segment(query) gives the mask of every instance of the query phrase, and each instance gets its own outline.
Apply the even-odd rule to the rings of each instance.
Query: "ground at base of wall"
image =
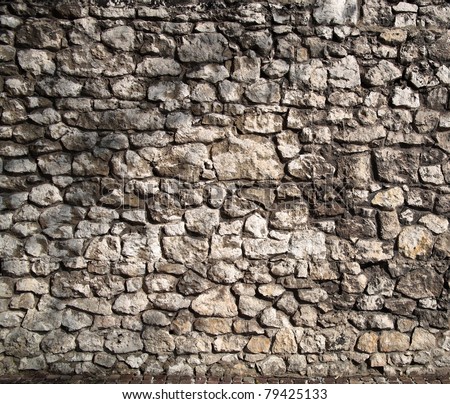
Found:
[[[391,377],[377,376],[325,377],[225,377],[222,378],[205,376],[195,377],[148,376],[122,375],[114,375],[104,378],[95,378],[82,375],[58,375],[35,372],[11,376],[11,375],[0,376],[0,384],[450,384],[450,373],[445,373],[429,375],[411,376],[395,376]]]

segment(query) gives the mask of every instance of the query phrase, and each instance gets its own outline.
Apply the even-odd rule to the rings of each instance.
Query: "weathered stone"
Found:
[[[83,86],[76,81],[63,78],[48,77],[43,80],[37,83],[37,87],[45,96],[52,97],[76,97],[80,95]]]
[[[38,158],[38,165],[44,174],[52,175],[56,175],[71,174],[71,158],[68,154],[60,153],[53,153]]]
[[[231,75],[226,67],[219,64],[206,64],[195,69],[187,73],[186,76],[188,78],[205,80],[212,83],[222,82],[222,81]]]
[[[220,213],[218,210],[210,209],[206,207],[201,207],[196,209],[186,211],[185,215],[186,225],[187,229],[195,233],[207,236],[211,235],[214,230],[219,224],[220,217]]]
[[[195,320],[194,326],[196,330],[204,332],[208,334],[215,335],[227,334],[231,332],[231,320],[224,318],[199,318]]]
[[[423,268],[421,269],[416,269],[401,277],[396,287],[397,291],[405,295],[414,299],[418,299],[430,297],[439,297],[441,293],[443,285],[443,279],[434,270]]]
[[[15,257],[19,256],[22,248],[22,244],[20,240],[15,237],[8,234],[0,234],[0,258]]]
[[[244,239],[243,243],[243,247],[244,253],[247,257],[254,259],[265,259],[270,257],[274,255],[282,254],[287,252],[289,248],[289,239],[284,240],[262,239]]]
[[[193,354],[211,352],[211,348],[212,338],[194,331],[190,332],[184,336],[179,336],[175,338],[176,351],[180,354]]]
[[[190,300],[179,294],[175,293],[156,293],[148,295],[148,299],[153,303],[154,307],[164,310],[171,311],[177,311],[181,309],[189,307],[191,302]]]
[[[210,258],[215,259],[233,261],[241,257],[242,255],[242,251],[241,247],[242,243],[242,238],[238,236],[228,235],[223,236],[213,235],[211,242],[211,251]]]
[[[430,332],[423,328],[416,327],[412,335],[410,350],[423,350],[430,351],[436,347],[436,337]]]
[[[274,342],[272,348],[272,353],[285,354],[290,354],[297,353],[298,348],[294,332],[290,329],[286,328],[279,330],[275,336]]]
[[[59,354],[68,352],[74,350],[76,346],[75,339],[76,337],[61,330],[54,330],[45,335],[41,343],[41,347],[44,352],[55,354]]]
[[[9,332],[6,336],[4,340],[4,349],[6,354],[14,356],[20,358],[29,357],[33,357],[39,354],[40,350],[39,346],[43,337],[37,333],[31,332],[22,328],[16,328]]]
[[[403,229],[399,236],[398,245],[399,251],[404,255],[409,258],[415,259],[419,258],[426,258],[430,256],[433,248],[434,240],[432,235],[430,231],[420,226],[408,226]]]
[[[228,42],[222,34],[216,33],[197,33],[199,34],[194,34],[183,36],[181,45],[178,48],[178,56],[182,62],[222,62],[229,58],[228,53]]]
[[[144,342],[146,352],[158,354],[166,352],[173,352],[175,348],[175,342],[174,338],[170,335],[168,331],[164,330],[155,330],[150,328],[146,328],[142,334],[142,338]]]
[[[246,349],[251,353],[268,353],[270,349],[271,343],[271,339],[265,336],[252,336],[246,346]]]
[[[93,318],[90,315],[70,309],[66,309],[63,313],[62,320],[61,324],[70,332],[76,331],[91,326],[93,322]]]
[[[280,89],[278,84],[267,81],[261,81],[261,80],[249,86],[245,92],[245,96],[252,102],[257,103],[262,103],[266,104],[275,103],[279,102],[281,98]],[[269,122],[274,125],[273,119],[270,119]],[[247,123],[246,127],[247,131],[249,126]],[[251,125],[252,127],[255,125]]]
[[[346,56],[346,57],[337,61],[334,61],[329,69],[329,83],[339,88],[353,88],[358,86],[361,84],[359,66],[355,57],[353,56]]]
[[[216,352],[238,352],[242,351],[245,346],[246,346],[248,342],[248,338],[240,335],[227,335],[223,336],[219,336],[214,340],[213,347]]]
[[[102,237],[97,237],[92,240],[89,245],[86,251],[85,256],[86,258],[95,260],[100,261],[117,261],[120,257],[120,240],[118,237],[110,236],[106,236]]]
[[[164,253],[166,257],[180,263],[191,263],[202,262],[207,258],[209,246],[207,240],[184,236],[181,237],[164,237],[162,244]]]
[[[243,278],[243,273],[239,270],[232,264],[221,261],[212,266],[208,272],[208,278],[215,282],[223,284],[232,284]]]
[[[200,315],[206,316],[229,317],[234,317],[238,315],[238,310],[233,296],[228,288],[224,286],[218,286],[220,287],[213,288],[205,292],[193,300],[191,306],[192,310]]]
[[[55,61],[54,63],[53,59],[53,55],[49,52],[44,50],[30,49],[20,50],[17,53],[17,59],[21,68],[28,71],[36,76],[40,76],[42,74],[54,74],[56,69]]]
[[[400,352],[408,350],[410,345],[410,340],[409,336],[404,334],[397,331],[383,331],[380,336],[379,341],[379,348],[381,352],[391,352],[400,351]]]
[[[346,143],[364,144],[372,142],[386,137],[386,131],[384,127],[380,125],[374,125],[369,127],[360,126],[355,129],[351,129],[347,130],[339,131],[334,136],[336,140]]]
[[[73,307],[80,310],[85,311],[89,313],[103,315],[112,315],[111,305],[106,299],[102,298],[97,298],[91,297],[93,298],[79,298],[72,300],[68,302],[68,306]]]
[[[359,338],[356,347],[357,349],[363,352],[369,353],[373,353],[377,352],[378,344],[378,335],[374,332],[369,332],[362,334]]]
[[[244,56],[239,57],[235,57],[233,62],[234,68],[232,75],[233,79],[239,82],[247,82],[256,81],[260,76],[261,62],[259,58],[255,58]]]
[[[208,151],[205,145],[198,143],[190,144],[176,146],[171,146],[162,154],[160,159],[156,163],[156,169],[159,175],[166,177],[171,177],[190,182],[198,182],[204,166],[205,162],[209,160],[209,156]]]
[[[191,271],[185,273],[178,283],[178,291],[184,295],[188,295],[199,294],[212,287],[213,283],[197,274]]]
[[[258,214],[253,214],[245,220],[244,230],[249,234],[256,238],[266,238],[268,234],[267,222],[265,218]]]
[[[244,133],[248,133],[269,134],[274,133],[281,132],[283,120],[281,116],[275,114],[268,113],[264,114],[248,114],[244,115],[242,119],[238,122],[238,126]]]
[[[145,310],[148,304],[147,294],[141,291],[136,292],[138,293],[130,293],[121,295],[117,298],[112,306],[113,310],[121,314],[128,314],[135,315]]]
[[[276,356],[269,356],[261,362],[257,362],[257,367],[260,373],[265,376],[269,376],[284,375],[286,371],[286,366],[283,360]]]
[[[317,23],[324,25],[332,24],[333,25],[344,24],[356,24],[359,16],[359,11],[358,2],[355,0],[333,0],[327,1],[318,2],[318,7],[314,9],[313,15]]]
[[[33,292],[34,294],[41,295],[49,293],[49,286],[47,281],[43,279],[29,278],[24,278],[17,281],[16,286],[16,290],[20,292]]]
[[[111,28],[103,32],[101,36],[103,42],[108,45],[115,49],[123,51],[133,51],[135,44],[135,31],[131,27],[125,26],[116,26],[118,27]]]
[[[440,165],[433,165],[435,166],[430,166],[420,167],[419,170],[419,175],[422,182],[429,184],[438,185],[442,185],[446,183],[442,169]]]
[[[420,106],[420,101],[418,93],[414,93],[409,87],[404,88],[396,87],[393,94],[392,98],[392,102],[394,106],[400,107],[419,108]]]
[[[120,354],[124,353],[128,353],[137,351],[141,351],[143,348],[143,344],[141,339],[139,333],[130,331],[122,330],[114,330],[106,335],[105,347],[112,352]]]
[[[40,206],[48,206],[57,203],[62,202],[62,197],[58,188],[50,184],[44,184],[36,186],[32,189],[29,195],[29,200],[34,203]]]
[[[171,322],[169,317],[167,316],[162,312],[155,310],[148,310],[143,313],[142,317],[142,321],[146,324],[150,325],[151,326],[159,326],[163,327],[169,325],[170,325]]]
[[[372,200],[372,205],[389,210],[394,210],[404,204],[404,197],[402,189],[398,187],[394,187],[387,190],[382,191],[378,192]]]
[[[394,255],[393,246],[391,243],[384,243],[380,241],[374,240],[365,240],[359,239],[356,244],[357,252],[356,257],[363,262],[377,262],[392,259]]]
[[[257,298],[252,296],[239,296],[239,312],[243,315],[249,317],[256,317],[261,311],[270,306],[270,302],[263,300]]]
[[[402,77],[402,71],[398,68],[394,64],[390,62],[385,60],[381,60],[377,65],[368,70],[364,78],[370,86],[383,86]]]
[[[49,331],[57,329],[61,326],[62,318],[62,312],[53,311],[44,311],[28,310],[27,314],[24,319],[22,326],[26,329],[33,331]]]
[[[291,161],[287,166],[289,174],[303,181],[307,181],[320,179],[328,177],[333,175],[335,171],[335,167],[327,162],[323,157],[312,154],[303,154],[296,159]]]
[[[0,312],[0,326],[4,328],[9,328],[20,327],[21,324],[24,317],[24,313],[15,311],[4,311]]]
[[[22,25],[18,30],[16,39],[18,44],[25,45],[32,48],[55,50],[59,50],[61,48],[64,35],[64,31],[61,29],[57,20],[52,20],[44,18],[37,19],[29,19],[26,24]]]
[[[326,254],[325,237],[324,233],[316,230],[306,230],[300,231],[293,233],[291,238],[289,251],[293,254],[295,258],[301,259],[305,259],[322,260],[326,258]]]
[[[282,165],[279,161],[273,144],[270,140],[255,136],[249,136],[232,137],[228,140],[214,145],[212,151],[212,159],[218,176],[220,180],[246,179],[259,180],[280,179],[283,175]]]
[[[85,129],[93,130],[97,129],[102,130],[154,130],[163,129],[164,123],[164,119],[162,115],[158,110],[152,109],[147,111],[135,108],[129,108],[131,109],[111,110],[80,113],[75,125]]]

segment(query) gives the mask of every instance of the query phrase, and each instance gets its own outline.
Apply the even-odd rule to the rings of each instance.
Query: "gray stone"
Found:
[[[22,328],[16,328],[9,332],[6,336],[4,340],[4,349],[6,354],[14,356],[20,358],[29,357],[33,357],[39,354],[41,349],[39,347],[43,336],[37,333],[31,332]]]
[[[54,330],[45,335],[41,343],[41,347],[43,351],[47,353],[58,354],[65,353],[74,350],[76,346],[75,339],[76,337],[61,330]]]
[[[382,181],[393,183],[414,183],[418,182],[419,154],[414,151],[401,150],[385,148],[375,151],[375,158],[378,175]]]
[[[233,68],[232,78],[239,82],[249,82],[256,81],[260,76],[261,62],[259,58],[250,57],[244,56],[235,57],[233,62],[234,70]]]
[[[414,299],[420,299],[430,297],[439,297],[442,291],[443,285],[443,279],[432,269],[421,268],[409,272],[400,278],[396,288],[397,291],[405,295]]]
[[[20,256],[20,254],[22,247],[22,242],[15,237],[8,234],[0,234],[0,258],[7,258]]]
[[[359,6],[357,0],[330,0],[328,1],[323,1],[317,2],[318,7],[315,8],[313,14],[314,18],[319,24],[326,25],[330,24],[334,25],[341,24],[355,24],[358,22],[359,14]]]
[[[59,21],[43,18],[33,19],[27,20],[27,23],[21,26],[18,31],[16,40],[18,44],[25,45],[28,47],[41,49],[58,50],[61,48],[64,35],[64,32],[59,25]]]
[[[49,286],[48,281],[44,279],[28,278],[22,278],[17,281],[16,286],[16,290],[19,292],[32,292],[38,295],[49,294]]]
[[[118,50],[125,51],[133,51],[135,44],[135,31],[131,27],[125,26],[116,26],[118,27],[111,28],[103,32],[101,37],[103,42],[108,45]]]
[[[231,75],[226,67],[219,64],[206,64],[188,72],[186,75],[187,78],[197,79],[201,79],[213,83],[221,82]]]
[[[212,339],[209,337],[194,331],[189,333],[184,336],[180,336],[176,337],[175,342],[176,349],[177,353],[182,354],[191,354],[206,353],[211,352],[211,347]]]
[[[16,311],[2,311],[4,312],[0,312],[0,326],[4,328],[9,328],[20,327],[21,324],[24,317],[24,313]]]
[[[280,88],[278,84],[269,81],[261,80],[253,84],[248,87],[245,92],[246,97],[252,102],[257,103],[265,103],[263,104],[278,103],[281,98],[280,92]]]
[[[289,239],[284,240],[264,239],[244,239],[243,244],[244,254],[248,257],[252,259],[265,259],[275,255],[283,254],[287,252],[289,248]]]
[[[159,111],[154,109],[148,110],[143,110],[136,108],[131,108],[127,109],[89,112],[79,114],[79,118],[76,121],[76,125],[82,128],[92,130],[98,129],[101,130],[138,130],[142,131],[163,129],[164,123],[164,119],[162,115]]]
[[[80,310],[85,311],[89,313],[103,315],[112,315],[111,304],[107,300],[103,298],[98,298],[92,297],[90,298],[79,298],[72,300],[68,302],[68,306],[73,307]]]
[[[29,200],[34,203],[40,206],[48,206],[57,203],[62,202],[62,197],[58,188],[50,184],[44,184],[36,186],[32,189],[29,195]]]
[[[93,318],[89,315],[75,310],[70,309],[66,309],[63,313],[62,320],[62,326],[66,328],[70,332],[76,331],[91,326],[93,322]]]
[[[186,226],[187,229],[195,233],[207,236],[210,236],[213,232],[215,228],[219,225],[220,217],[220,213],[218,210],[212,209],[205,207],[202,207],[190,210],[187,210],[185,214]]]
[[[216,33],[197,33],[199,34],[194,34],[183,36],[181,45],[178,48],[178,56],[182,62],[222,62],[229,58],[228,53],[228,42],[222,34]]]
[[[400,107],[419,108],[420,104],[419,94],[414,92],[408,87],[404,88],[396,87],[393,94],[392,98],[392,102],[394,106]]]
[[[426,329],[417,327],[412,334],[410,350],[424,350],[429,351],[435,348],[437,343],[435,335],[434,335]]]
[[[139,351],[143,349],[144,345],[142,341],[139,333],[125,330],[114,330],[106,335],[105,346],[109,351],[117,354],[121,354]]]
[[[115,301],[112,307],[114,311],[115,311],[121,314],[126,314],[135,315],[145,310],[148,304],[147,294],[142,291],[138,291],[137,293],[129,293],[120,295]]]
[[[120,241],[120,237],[110,236],[106,236],[102,237],[97,237],[92,240],[89,245],[86,251],[85,256],[86,258],[95,260],[99,261],[108,260],[115,261],[119,260],[121,251]]]
[[[144,342],[145,347],[145,351],[150,353],[159,354],[166,352],[173,352],[175,349],[175,339],[170,335],[168,331],[164,330],[155,330],[150,328],[146,328],[142,334],[142,338]]]
[[[151,326],[159,326],[163,327],[171,324],[171,321],[169,317],[168,317],[162,312],[155,310],[148,310],[143,313],[142,317],[142,321],[146,324],[150,325]]]
[[[37,84],[38,91],[42,92],[44,96],[53,97],[78,97],[80,94],[83,86],[79,82],[61,77],[56,78],[54,77],[48,77],[43,80],[39,81]]]

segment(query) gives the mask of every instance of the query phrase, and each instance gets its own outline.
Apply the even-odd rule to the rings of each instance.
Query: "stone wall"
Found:
[[[0,7],[0,259],[0,374],[39,369],[59,373],[135,373],[181,375],[325,375],[434,373],[450,369],[450,341],[448,310],[450,246],[450,117],[449,108],[450,64],[450,7],[444,0],[415,0],[407,3],[387,0],[173,1],[94,0],[28,1],[2,1]]]

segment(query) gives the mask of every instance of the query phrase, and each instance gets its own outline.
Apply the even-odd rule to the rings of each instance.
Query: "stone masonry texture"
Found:
[[[37,1],[0,1],[0,375],[17,375],[37,371],[41,374],[176,378],[367,377],[417,377],[450,372],[449,290],[450,218],[450,4],[443,0],[275,0],[271,1],[77,0]]]

